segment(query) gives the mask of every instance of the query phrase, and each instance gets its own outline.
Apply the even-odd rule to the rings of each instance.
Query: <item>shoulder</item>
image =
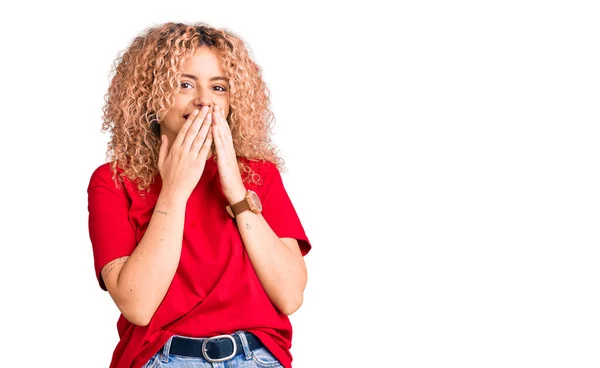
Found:
[[[90,180],[90,183],[95,183],[100,181],[104,181],[108,178],[112,178],[112,170],[110,164],[111,163],[104,163],[96,168],[92,173]]]
[[[107,162],[97,167],[92,173],[90,178],[89,187],[101,185],[104,186],[111,183],[115,186],[115,181],[113,178],[113,171],[111,167],[111,163]],[[120,169],[117,168],[117,171],[120,172]]]

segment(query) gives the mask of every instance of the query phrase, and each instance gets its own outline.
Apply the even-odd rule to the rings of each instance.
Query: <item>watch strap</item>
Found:
[[[245,211],[250,209],[250,205],[247,197],[246,197],[241,201],[236,203],[230,206],[233,217],[235,217],[241,213]]]

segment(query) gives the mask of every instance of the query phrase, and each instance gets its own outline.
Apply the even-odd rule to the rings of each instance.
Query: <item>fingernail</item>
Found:
[[[212,113],[208,113],[207,118],[208,121],[211,121],[212,119]]]

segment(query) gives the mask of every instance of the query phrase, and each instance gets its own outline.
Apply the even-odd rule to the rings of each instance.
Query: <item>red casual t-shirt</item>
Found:
[[[290,353],[292,329],[288,316],[278,311],[268,298],[253,268],[234,219],[230,217],[225,208],[229,204],[223,195],[216,160],[209,158],[199,182],[187,201],[180,261],[169,289],[148,325],[143,327],[132,324],[121,315],[116,323],[120,339],[113,354],[111,368],[142,367],[173,334],[194,337],[207,337],[244,330],[255,334],[280,362],[286,368],[291,367],[292,357]],[[88,190],[89,230],[93,250],[96,276],[101,288],[107,290],[100,276],[101,269],[112,260],[131,255],[144,234],[152,215],[162,184],[159,174],[148,191],[138,191],[136,184],[123,176],[120,188],[116,187],[109,164],[105,163],[97,168],[91,177]],[[312,248],[297,214],[284,187],[280,173],[272,162],[254,161],[242,158],[260,177],[260,184],[245,183],[246,188],[255,190],[263,205],[262,215],[277,236],[297,239],[303,256]]]

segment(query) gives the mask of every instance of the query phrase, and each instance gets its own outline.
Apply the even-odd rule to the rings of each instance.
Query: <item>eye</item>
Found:
[[[191,88],[193,86],[189,83],[187,82],[183,82],[180,84],[182,88],[187,89],[187,88]],[[188,86],[190,87],[186,87],[186,85]]]
[[[223,92],[227,91],[226,90],[226,88],[222,86],[218,85],[213,88],[216,88],[218,89],[218,91]]]

